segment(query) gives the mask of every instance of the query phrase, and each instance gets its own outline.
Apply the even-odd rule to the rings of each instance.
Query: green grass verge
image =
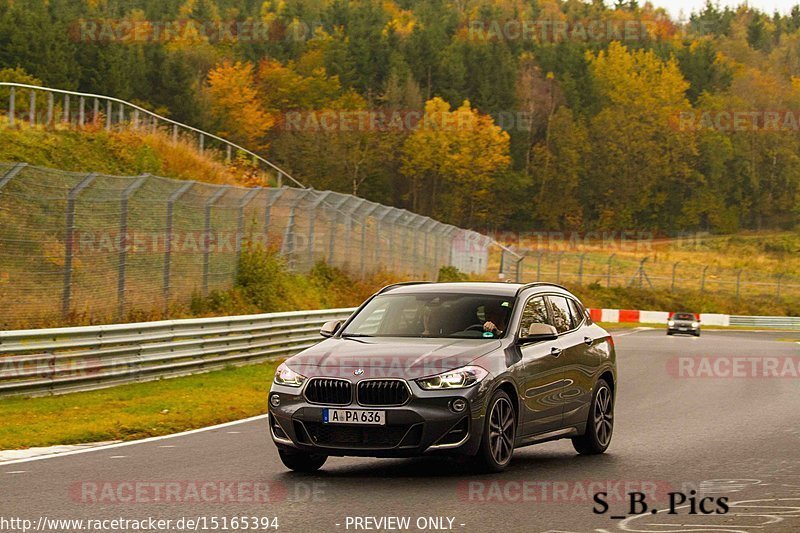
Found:
[[[278,361],[225,369],[204,374],[122,386],[100,390],[49,397],[29,398],[5,398],[0,403],[0,449],[17,449],[41,446],[82,443],[112,440],[130,440],[168,434],[240,419],[265,413],[267,406],[267,395]]]

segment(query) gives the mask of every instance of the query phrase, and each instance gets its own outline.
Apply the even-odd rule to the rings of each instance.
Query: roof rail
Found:
[[[532,282],[534,283],[529,283],[522,286],[517,290],[516,296],[519,296],[520,293],[525,290],[531,288],[544,286],[555,287],[569,292],[569,289],[561,285],[555,283],[545,282]]]
[[[435,282],[427,281],[411,281],[407,282],[401,282],[388,285],[380,289],[376,294],[381,294],[391,289],[400,287],[405,286],[409,286],[426,284],[430,284]]]

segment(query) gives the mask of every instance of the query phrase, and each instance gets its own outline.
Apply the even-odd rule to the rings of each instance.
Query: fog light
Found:
[[[454,412],[459,413],[465,410],[467,405],[466,400],[459,398],[451,401],[451,408]]]
[[[278,407],[280,404],[280,396],[277,394],[275,394],[271,396],[270,400],[270,404],[274,407]]]

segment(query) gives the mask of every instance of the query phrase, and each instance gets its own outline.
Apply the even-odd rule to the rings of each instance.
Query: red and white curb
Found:
[[[608,309],[589,309],[590,313],[593,320],[598,322],[617,323],[666,324],[674,313],[670,312],[662,311],[630,310]],[[724,326],[730,326],[730,315],[705,313],[695,315],[703,325]]]

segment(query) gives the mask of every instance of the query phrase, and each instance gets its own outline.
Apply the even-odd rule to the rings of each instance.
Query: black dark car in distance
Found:
[[[605,452],[612,438],[617,380],[614,342],[608,332],[593,322],[584,305],[565,288],[552,284],[464,283],[406,283],[386,287],[371,297],[345,322],[328,322],[320,332],[327,339],[286,360],[277,370],[269,396],[269,427],[283,463],[294,471],[315,471],[331,456],[405,457],[434,454],[472,456],[483,471],[500,471],[509,464],[514,448],[569,437],[577,453],[596,454]]]
[[[699,319],[694,313],[684,312],[675,312],[669,319],[667,325],[667,335],[672,335],[677,333],[690,334],[699,337],[701,333],[701,324]]]

